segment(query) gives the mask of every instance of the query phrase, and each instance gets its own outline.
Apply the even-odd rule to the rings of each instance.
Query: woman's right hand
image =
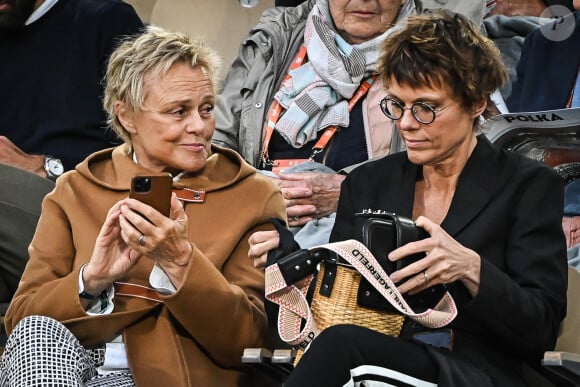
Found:
[[[267,255],[269,251],[278,247],[280,242],[279,233],[275,230],[271,231],[259,231],[252,234],[248,240],[250,247],[247,255],[253,260],[254,267],[259,268],[264,268],[267,260]]]
[[[474,251],[464,246],[447,233],[442,227],[424,216],[420,216],[415,221],[416,225],[430,234],[430,238],[408,243],[394,250],[388,254],[388,259],[395,261],[410,255],[425,252],[425,257],[391,274],[390,278],[396,283],[406,279],[404,283],[398,286],[400,292],[414,294],[436,284],[445,284],[457,281],[461,281],[474,298],[479,289],[481,269],[481,257]]]
[[[89,262],[83,272],[83,279],[85,291],[90,294],[97,295],[106,289],[116,280],[121,277],[132,267],[137,263],[141,255],[127,245],[121,236],[121,228],[119,224],[119,218],[121,214],[120,208],[124,204],[125,199],[115,204],[109,211],[97,237],[92,255]]]

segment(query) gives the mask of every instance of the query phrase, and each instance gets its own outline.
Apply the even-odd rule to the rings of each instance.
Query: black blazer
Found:
[[[559,109],[565,108],[572,91],[574,87],[580,64],[580,12],[576,11],[571,17],[575,20],[575,29],[570,37],[561,41],[550,40],[544,36],[541,29],[535,30],[527,36],[523,46],[520,59],[517,66],[517,81],[513,83],[512,91],[506,102],[510,112],[523,112]]]
[[[544,351],[553,348],[561,321],[566,313],[567,268],[565,239],[562,229],[563,203],[563,181],[551,168],[538,162],[504,150],[495,149],[484,136],[479,136],[477,145],[461,173],[448,213],[441,225],[452,237],[481,256],[481,280],[478,294],[472,298],[460,281],[448,285],[458,305],[458,317],[450,324],[456,335],[454,351],[450,353],[429,348],[440,365],[441,376],[440,385],[474,385],[461,362],[467,361],[486,371],[499,385],[512,386],[522,385],[521,367],[524,359],[539,366]],[[335,224],[330,239],[336,241],[354,238],[360,240],[360,234],[354,214],[365,209],[384,210],[411,218],[416,180],[421,176],[422,168],[409,162],[405,151],[363,165],[354,170],[343,182]]]

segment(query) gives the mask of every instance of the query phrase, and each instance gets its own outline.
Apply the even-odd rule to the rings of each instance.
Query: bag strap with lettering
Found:
[[[440,328],[449,324],[457,315],[457,308],[453,299],[449,292],[445,293],[439,302],[432,308],[419,313],[413,311],[392,281],[372,254],[364,244],[354,239],[327,244],[312,248],[313,252],[323,249],[336,253],[351,265],[396,309],[401,313],[428,328]],[[280,306],[278,318],[278,331],[281,339],[290,345],[305,348],[319,332],[315,322],[306,297],[306,293],[314,276],[310,275],[295,284],[287,284],[277,263],[266,268],[266,298]],[[306,321],[301,329],[302,320]]]

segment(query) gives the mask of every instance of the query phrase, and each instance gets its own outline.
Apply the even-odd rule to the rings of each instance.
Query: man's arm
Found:
[[[26,153],[19,148],[9,139],[5,136],[0,136],[0,163],[7,164],[33,173],[45,178],[47,177],[47,173],[44,167],[45,163],[45,155],[34,155]]]

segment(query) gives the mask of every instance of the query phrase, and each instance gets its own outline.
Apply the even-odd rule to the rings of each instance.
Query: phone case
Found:
[[[169,216],[171,204],[172,183],[172,177],[168,174],[162,175],[134,176],[131,185],[130,198],[133,198],[151,206],[156,209],[165,216]]]

